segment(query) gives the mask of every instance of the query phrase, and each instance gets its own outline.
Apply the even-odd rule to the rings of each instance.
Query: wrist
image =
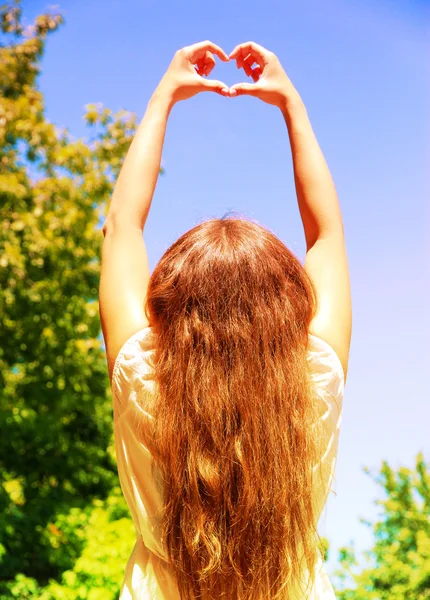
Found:
[[[279,107],[286,121],[290,120],[292,118],[299,117],[302,115],[306,114],[306,108],[299,94],[295,90],[294,92],[288,91],[282,95],[282,98]]]
[[[175,97],[175,89],[173,85],[169,82],[163,79],[159,84],[155,90],[150,100],[149,105],[157,105],[157,109],[167,110],[167,113],[169,113],[176,102]]]

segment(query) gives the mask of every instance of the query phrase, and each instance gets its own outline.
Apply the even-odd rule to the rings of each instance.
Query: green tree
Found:
[[[15,598],[23,600],[116,600],[119,596],[120,588],[124,575],[125,565],[135,541],[135,530],[120,489],[116,487],[105,501],[95,499],[85,511],[75,508],[66,515],[60,515],[50,529],[52,547],[61,550],[62,538],[79,535],[83,542],[83,550],[71,569],[64,571],[58,580],[52,579],[45,585],[23,573],[17,573],[13,581],[8,582],[7,593],[0,594],[1,599]]]
[[[97,300],[102,234],[98,225],[106,210],[114,182],[137,125],[136,116],[121,110],[117,115],[99,105],[89,105],[84,117],[89,130],[88,139],[73,139],[68,131],[56,128],[45,116],[44,99],[36,83],[47,38],[62,22],[61,14],[49,13],[38,16],[33,24],[24,27],[19,1],[0,8],[0,218],[2,225],[0,234],[0,424],[0,598],[39,597],[40,589],[74,567],[89,545],[95,514],[102,523],[101,509],[106,511],[106,534],[116,513],[109,508],[110,499],[114,498],[120,535],[123,530],[130,547],[121,555],[120,562],[131,551],[132,539],[129,526],[124,529],[122,519],[129,513],[118,491],[118,479],[112,439],[112,409],[105,355],[102,344]]]
[[[378,475],[372,478],[383,488],[385,498],[375,502],[383,508],[379,520],[373,524],[363,521],[373,530],[374,544],[372,549],[365,553],[366,565],[361,569],[353,548],[347,547],[341,549],[339,555],[340,567],[334,575],[333,582],[339,600],[430,600],[430,473],[422,453],[417,453],[415,470],[404,467],[394,471],[385,460]],[[365,469],[366,474],[370,474],[369,470]]]

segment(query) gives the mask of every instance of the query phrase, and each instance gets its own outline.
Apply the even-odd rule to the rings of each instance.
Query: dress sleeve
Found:
[[[151,327],[147,327],[133,334],[124,344],[120,350],[114,364],[112,376],[112,389],[114,408],[118,415],[122,413],[126,406],[131,401],[136,401],[137,396],[146,387],[151,386],[151,382],[147,377],[150,372],[150,367],[148,363],[154,348],[153,341],[153,335]]]
[[[325,404],[330,413],[330,420],[334,426],[339,427],[341,417],[345,383],[343,368],[339,358],[335,351],[327,342],[316,336],[309,334],[308,361],[310,376],[316,394]]]
[[[342,412],[345,383],[343,368],[338,356],[332,347],[319,337],[309,334],[308,357],[309,372],[315,394],[315,401],[319,403],[324,444],[324,451],[320,461],[314,467],[314,486],[315,492],[314,499],[316,514],[321,515],[329,495],[335,475],[337,459],[339,436],[342,419]]]

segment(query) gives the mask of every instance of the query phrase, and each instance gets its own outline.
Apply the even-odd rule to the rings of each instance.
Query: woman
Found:
[[[300,98],[275,55],[255,43],[239,44],[229,56],[214,43],[202,42],[178,51],[149,103],[118,178],[105,224],[100,287],[100,313],[113,392],[115,437],[120,482],[136,528],[137,541],[126,568],[120,599],[291,599],[335,597],[322,562],[317,526],[333,480],[351,335],[351,303],[349,277],[342,219],[335,187]],[[143,233],[158,175],[167,119],[174,104],[205,90],[229,97],[250,94],[282,110],[291,142],[297,197],[307,245],[304,266],[267,228],[244,218],[209,219],[184,234],[167,250],[150,277]],[[214,54],[224,61],[234,60],[255,83],[240,83],[229,88],[221,82],[204,79],[214,68]]]

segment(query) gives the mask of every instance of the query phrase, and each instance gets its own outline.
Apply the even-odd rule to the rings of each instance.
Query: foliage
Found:
[[[105,501],[95,500],[84,512],[73,508],[68,515],[59,515],[55,523],[51,528],[51,533],[54,537],[53,546],[58,548],[70,534],[74,535],[78,534],[87,544],[72,568],[63,572],[60,583],[53,579],[44,587],[34,578],[18,573],[8,586],[8,595],[0,598],[16,598],[20,600],[114,600],[119,597],[120,587],[124,574],[125,566],[130,554],[135,536],[135,530],[122,494],[120,488],[116,487]]]
[[[89,105],[84,118],[89,128],[89,140],[73,139],[67,130],[58,130],[45,116],[44,99],[36,83],[47,38],[62,22],[62,16],[52,13],[38,16],[32,25],[24,27],[19,1],[0,9],[1,36],[0,57],[0,219],[3,225],[0,232],[0,424],[2,434],[0,438],[0,596],[25,598],[23,588],[44,585],[80,564],[80,574],[89,568],[84,559],[92,542],[91,519],[105,520],[100,507],[94,509],[93,500],[105,500],[118,483],[112,436],[112,409],[105,354],[102,346],[97,302],[102,234],[98,225],[103,215],[117,174],[136,127],[136,117],[124,111],[115,114],[99,105]],[[114,525],[109,524],[100,534],[107,536]],[[116,527],[129,531],[120,520]],[[126,536],[130,549],[133,541]]]
[[[419,453],[416,458],[416,466],[415,471],[402,466],[396,473],[384,460],[378,477],[373,479],[384,488],[385,500],[377,500],[376,504],[382,506],[382,514],[379,521],[368,525],[372,527],[374,536],[374,547],[365,554],[367,563],[364,568],[358,569],[358,560],[353,548],[341,548],[339,555],[340,567],[333,578],[333,582],[337,579],[336,594],[339,600],[430,600],[430,471],[424,460],[423,454]]]

